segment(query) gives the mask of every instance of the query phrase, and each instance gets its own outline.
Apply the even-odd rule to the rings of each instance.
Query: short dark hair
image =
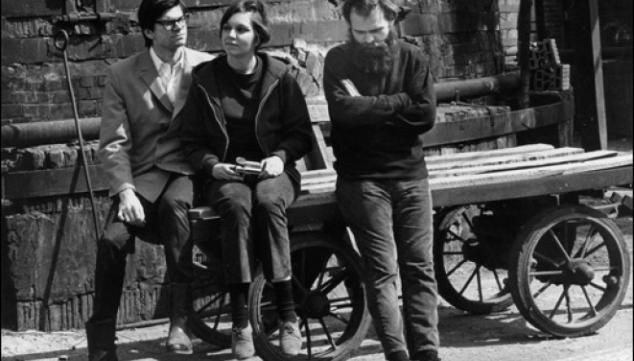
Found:
[[[269,41],[271,37],[266,12],[266,8],[263,2],[259,0],[242,0],[233,4],[226,9],[221,19],[220,26],[220,34],[222,34],[222,30],[224,26],[229,20],[231,17],[237,13],[252,12],[251,20],[252,26],[259,41],[256,47],[256,49]]]
[[[390,0],[346,0],[342,7],[342,12],[345,20],[349,23],[352,10],[353,10],[360,15],[367,17],[375,8],[379,7],[382,11],[386,19],[390,21],[396,19],[399,12],[399,7]]]
[[[180,6],[185,14],[187,7],[179,0],[142,0],[142,1],[138,9],[137,16],[139,24],[140,25],[145,42],[145,47],[151,47],[153,42],[152,39],[147,38],[143,30],[153,30],[157,20],[167,11],[176,6]]]

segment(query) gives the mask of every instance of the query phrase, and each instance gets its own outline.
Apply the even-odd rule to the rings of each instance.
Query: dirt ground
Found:
[[[522,317],[514,306],[503,312],[484,316],[470,315],[454,308],[442,299],[440,309],[441,356],[443,360],[510,361],[632,361],[633,329],[633,302],[632,279],[630,279],[627,295],[615,317],[595,334],[577,338],[556,338],[536,330]],[[2,330],[2,360],[87,360],[84,330],[47,333],[34,331],[16,332]],[[223,361],[232,359],[229,350],[219,350],[214,346],[195,339],[195,354],[191,356],[166,356],[162,343],[167,333],[167,326],[162,324],[149,327],[118,331],[119,354],[120,360],[196,360]],[[371,330],[351,361],[373,361],[384,360],[380,344]],[[617,220],[625,236],[631,260],[632,254],[632,216]]]

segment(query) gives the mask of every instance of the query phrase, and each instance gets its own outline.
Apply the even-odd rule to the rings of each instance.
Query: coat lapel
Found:
[[[179,86],[179,90],[176,95],[173,106],[174,107],[173,116],[174,117],[178,114],[184,105],[185,104],[189,88],[191,84],[191,74],[193,66],[192,60],[187,48],[185,48],[183,55],[183,70]]]
[[[174,106],[170,101],[165,90],[162,85],[157,71],[153,63],[148,50],[147,50],[140,56],[138,64],[139,70],[139,75],[162,105],[166,108],[167,111],[173,114]]]

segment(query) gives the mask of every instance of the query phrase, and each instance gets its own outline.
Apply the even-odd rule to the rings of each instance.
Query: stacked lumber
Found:
[[[530,77],[530,89],[535,91],[556,90],[568,90],[570,87],[570,65],[561,63],[555,39],[550,38],[542,41],[532,43],[530,47],[530,57],[529,61]]]
[[[582,177],[589,172],[632,165],[632,155],[615,151],[605,150],[586,152],[582,149],[570,147],[558,148],[544,144],[534,144],[510,148],[460,153],[441,156],[431,156],[427,158],[430,186],[432,190],[459,188],[488,184],[492,184],[534,179],[556,175],[566,175],[577,174]],[[337,176],[334,170],[328,169],[302,172],[302,193],[318,193],[334,191]]]

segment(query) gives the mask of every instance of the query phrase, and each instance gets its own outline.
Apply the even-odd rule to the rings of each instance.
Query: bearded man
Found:
[[[324,86],[332,127],[332,142],[338,176],[336,192],[337,201],[345,221],[352,231],[364,262],[369,308],[387,360],[392,361],[437,361],[439,344],[437,304],[438,300],[432,254],[432,205],[423,150],[422,134],[433,127],[435,116],[435,95],[427,58],[420,48],[396,39],[394,26],[400,8],[389,0],[346,0],[342,8],[343,15],[349,26],[351,40],[330,50],[325,59]],[[399,268],[402,286],[403,320],[399,309],[397,283]]]

